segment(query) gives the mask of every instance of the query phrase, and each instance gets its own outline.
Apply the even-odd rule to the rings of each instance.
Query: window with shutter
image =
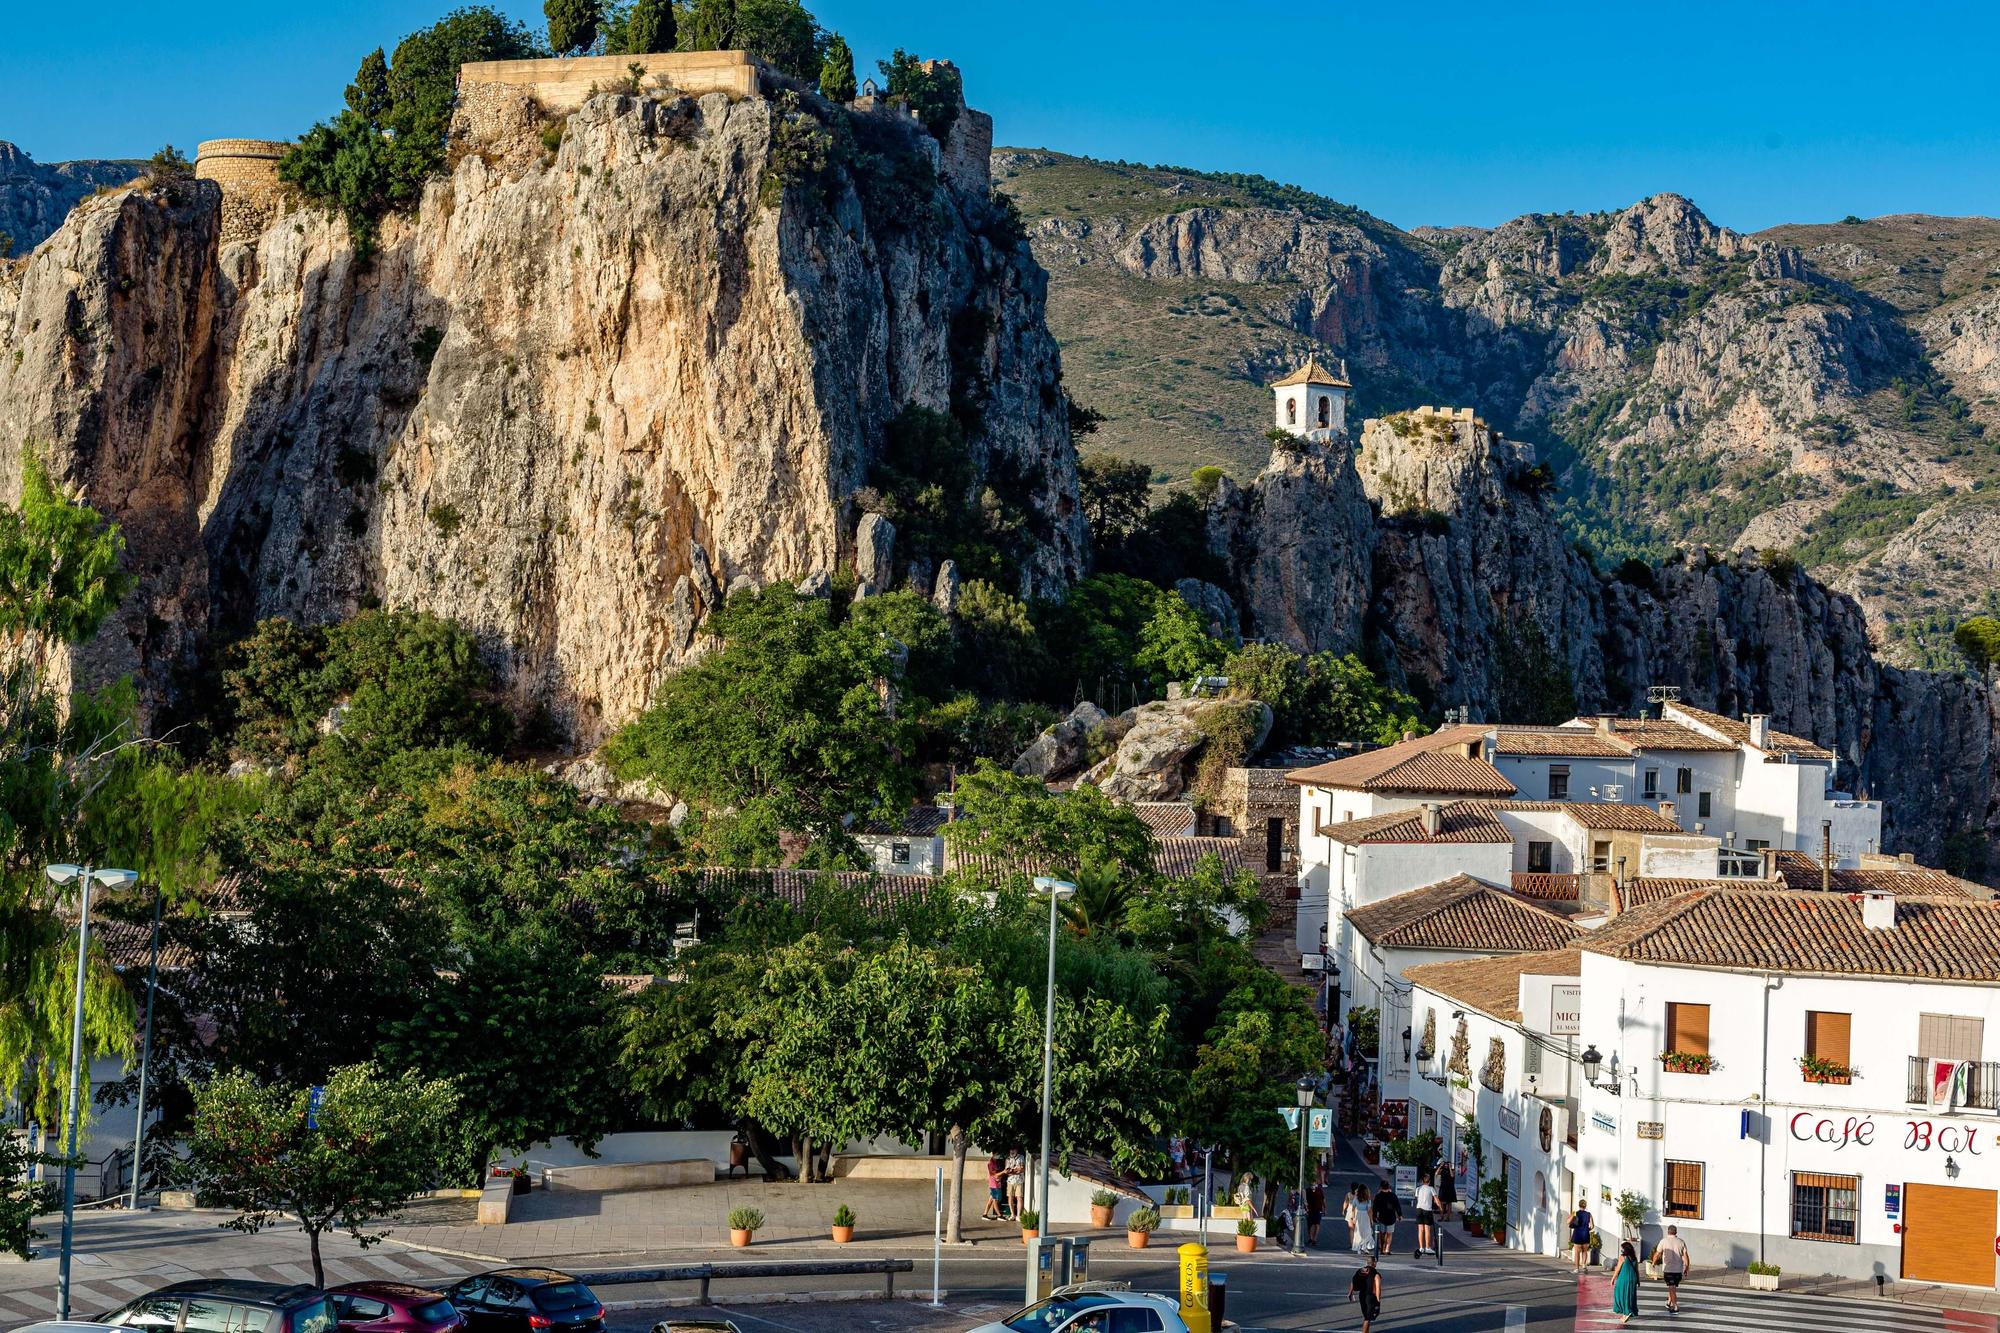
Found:
[[[1795,1238],[1848,1243],[1856,1243],[1858,1228],[1858,1177],[1797,1172],[1793,1174],[1791,1234]]]
[[[1806,1054],[1819,1060],[1845,1067],[1850,1061],[1851,1014],[1810,1010],[1806,1016]]]
[[[1709,1055],[1709,1006],[1705,1004],[1669,1003],[1667,1007],[1666,1051],[1693,1055]]]
[[[1980,1060],[1983,1043],[1983,1018],[1924,1013],[1920,1015],[1918,1054],[1928,1059],[1956,1062]]]
[[[1704,1168],[1702,1163],[1670,1160],[1665,1163],[1662,1213],[1669,1217],[1698,1219],[1702,1217]]]

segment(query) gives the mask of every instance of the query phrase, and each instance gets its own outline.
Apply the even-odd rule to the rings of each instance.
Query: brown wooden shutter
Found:
[[[1981,1058],[1983,1039],[1983,1018],[1924,1013],[1920,1015],[1919,1054],[1933,1060],[1958,1061],[1976,1061]]]
[[[1846,1066],[1850,1063],[1851,1014],[1809,1010],[1807,1016],[1806,1053],[1819,1059]]]
[[[1704,1004],[1670,1003],[1668,1007],[1666,1050],[1697,1055],[1709,1054],[1709,1006]]]

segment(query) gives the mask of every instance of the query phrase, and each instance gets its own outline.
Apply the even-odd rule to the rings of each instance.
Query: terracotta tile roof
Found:
[[[139,973],[141,981],[149,966],[152,942],[151,921],[133,922],[98,915],[93,911],[90,938],[103,957],[116,971]],[[158,964],[162,972],[184,970],[193,964],[194,956],[185,946],[175,943],[163,927]],[[74,939],[69,944],[74,955]]]
[[[1877,891],[1906,895],[1984,899],[1990,895],[1984,888],[1939,869],[1911,865],[1906,867],[1868,867],[1831,870],[1826,876],[1827,887],[1836,892],[1855,893]],[[1809,853],[1790,850],[1777,852],[1775,859],[1778,875],[1787,888],[1818,891],[1822,883],[1821,863]]]
[[[1700,728],[1717,733],[1738,745],[1749,745],[1750,729],[1747,721],[1726,716],[1680,703],[1666,705],[1663,711],[1670,715],[1677,716]],[[1810,759],[1832,761],[1835,757],[1832,751],[1807,739],[1771,728],[1768,732],[1764,752]]]
[[[1543,952],[1519,954],[1491,958],[1456,960],[1424,964],[1405,970],[1406,981],[1505,1022],[1519,1023],[1523,1017],[1519,1007],[1519,982],[1523,975],[1572,977],[1581,975],[1580,950],[1572,947]]]
[[[1320,827],[1317,832],[1345,845],[1384,843],[1512,843],[1513,835],[1493,814],[1489,804],[1473,801],[1457,801],[1442,805],[1439,812],[1439,831],[1434,835],[1425,830],[1421,808],[1395,811]]]
[[[1987,982],[2000,981],[2000,902],[1914,897],[1897,899],[1894,928],[1870,929],[1863,925],[1863,899],[1857,895],[1771,889],[1731,892],[1708,886],[1629,911],[1579,941],[1582,949],[1627,961],[1696,967],[1709,966],[1777,972]]]
[[[997,852],[973,852],[957,847],[948,839],[945,846],[944,867],[945,872],[971,872],[990,882],[996,882],[1017,874],[1032,877],[1050,872],[1048,868],[1027,857],[1009,855]]]
[[[1137,802],[1131,807],[1141,820],[1157,835],[1170,836],[1191,835],[1194,831],[1196,821],[1194,806],[1186,802]]]
[[[1678,824],[1662,815],[1654,807],[1632,802],[1511,801],[1493,803],[1491,808],[1496,811],[1516,810],[1561,812],[1568,815],[1584,828],[1601,831],[1622,831],[1648,833],[1680,834],[1684,832]]]
[[[1668,899],[1677,895],[1704,889],[1724,890],[1774,887],[1770,881],[1759,879],[1732,880],[1685,877],[1635,877],[1616,890],[1618,910],[1622,912]]]
[[[898,823],[892,824],[885,821],[871,821],[862,827],[860,833],[878,836],[935,837],[950,820],[952,812],[949,808],[932,805],[916,805],[911,808]]]
[[[1495,729],[1495,753],[1510,755],[1543,755],[1559,757],[1595,757],[1630,758],[1630,748],[1600,734],[1593,728],[1577,726],[1529,728],[1502,727]]]
[[[1294,783],[1374,791],[1443,795],[1507,797],[1515,794],[1515,787],[1486,760],[1450,750],[1476,744],[1485,732],[1479,727],[1455,727],[1427,736],[1291,772],[1288,776]]]
[[[1306,363],[1299,369],[1273,382],[1270,387],[1277,388],[1308,384],[1315,384],[1343,388],[1352,388],[1351,384],[1341,375],[1336,375],[1319,366],[1315,358],[1309,357]]]
[[[1575,939],[1580,930],[1564,917],[1507,891],[1463,874],[1345,912],[1345,920],[1372,943],[1383,947],[1449,949],[1485,952],[1533,952],[1560,948]]]
[[[1218,859],[1225,876],[1232,876],[1244,868],[1241,840],[1232,837],[1163,836],[1155,839],[1154,860],[1156,870],[1164,877],[1171,880],[1187,879],[1194,875],[1203,860],[1211,855]]]
[[[1612,737],[1634,747],[1662,751],[1693,751],[1724,752],[1736,750],[1736,745],[1704,734],[1690,727],[1672,721],[1641,719],[1614,718],[1610,720]]]
[[[880,911],[894,904],[923,896],[935,887],[935,881],[927,875],[879,875],[870,871],[836,871],[800,869],[705,867],[695,871],[697,887],[711,894],[734,896],[738,898],[778,899],[803,908],[815,892],[842,892],[859,897],[864,905]]]

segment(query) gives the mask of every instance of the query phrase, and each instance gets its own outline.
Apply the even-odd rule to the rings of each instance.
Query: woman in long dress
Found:
[[[1621,1324],[1627,1324],[1637,1313],[1637,1299],[1639,1278],[1636,1254],[1632,1243],[1628,1240],[1621,1243],[1620,1251],[1612,1275],[1612,1310],[1621,1316]]]

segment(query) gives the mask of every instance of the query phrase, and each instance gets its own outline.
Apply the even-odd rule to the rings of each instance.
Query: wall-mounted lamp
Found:
[[[1601,1054],[1593,1044],[1587,1046],[1580,1058],[1581,1067],[1587,1084],[1593,1087],[1597,1087],[1603,1059]]]
[[[1953,1157],[1948,1155],[1945,1160],[1944,1167],[1948,1178],[1955,1179],[1960,1175],[1960,1168]]]
[[[1413,1033],[1411,1027],[1405,1027],[1401,1034],[1404,1063],[1408,1064],[1411,1058]]]

